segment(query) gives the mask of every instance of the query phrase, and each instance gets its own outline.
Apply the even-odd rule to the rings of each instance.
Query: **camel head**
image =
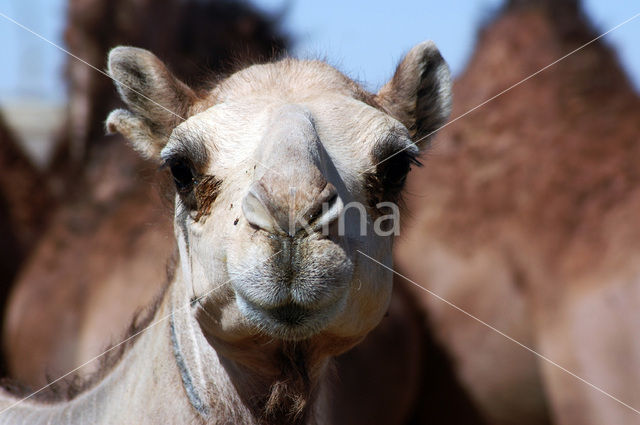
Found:
[[[199,310],[198,319],[211,335],[228,343],[260,335],[279,340],[307,340],[325,335],[352,345],[378,324],[387,309],[392,285],[392,274],[357,251],[390,265],[398,199],[407,173],[420,151],[413,141],[427,138],[445,121],[450,109],[450,78],[447,66],[433,43],[425,42],[413,48],[399,65],[392,79],[374,96],[324,62],[287,59],[273,63],[253,65],[217,82],[212,89],[198,93],[176,78],[152,53],[138,48],[120,47],[111,50],[108,68],[128,109],[114,110],[107,119],[107,130],[123,134],[140,153],[169,168],[175,182],[175,231],[180,255],[180,281]]]

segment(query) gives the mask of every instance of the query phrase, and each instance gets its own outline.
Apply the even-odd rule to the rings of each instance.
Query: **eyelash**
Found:
[[[372,208],[378,203],[384,201],[388,201],[396,203],[401,202],[400,196],[409,171],[412,165],[420,166],[422,165],[413,153],[407,151],[403,151],[392,156],[391,153],[382,156],[379,163],[376,168],[375,172],[371,173],[367,176],[367,186],[370,192]]]

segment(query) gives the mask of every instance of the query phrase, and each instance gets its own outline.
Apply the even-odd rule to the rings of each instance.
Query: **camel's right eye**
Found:
[[[195,183],[196,183],[195,178],[189,163],[183,160],[178,159],[170,162],[169,164],[172,175],[178,192],[183,194],[191,191]]]

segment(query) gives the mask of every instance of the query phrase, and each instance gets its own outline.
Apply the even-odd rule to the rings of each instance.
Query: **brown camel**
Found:
[[[409,277],[635,408],[640,408],[640,348],[637,336],[640,314],[639,298],[640,212],[640,101],[610,50],[598,41],[444,129],[430,155],[429,165],[409,175],[407,205],[414,218],[405,222],[395,255],[397,267]],[[631,424],[640,421],[638,414],[422,291],[416,293],[427,308],[439,341],[451,352],[459,376],[491,424]],[[597,36],[579,11],[577,2],[513,1],[482,33],[469,67],[454,85],[454,118]]]

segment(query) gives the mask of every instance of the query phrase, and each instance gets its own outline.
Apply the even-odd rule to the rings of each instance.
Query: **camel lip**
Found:
[[[275,337],[286,340],[299,340],[306,339],[316,334],[324,329],[332,316],[329,312],[312,310],[299,305],[295,303],[289,303],[274,307],[266,308],[258,305],[254,303],[242,296],[237,296],[236,301],[243,315],[254,325],[263,332]]]
[[[347,293],[351,283],[347,280],[333,281],[327,278],[328,283],[315,283],[311,277],[301,278],[297,276],[254,276],[250,279],[237,279],[232,275],[230,282],[236,296],[241,301],[249,304],[252,308],[267,312],[276,320],[287,322],[294,324],[317,314],[322,314],[333,309],[336,303],[340,303]]]
[[[313,312],[308,309],[293,303],[288,304],[273,308],[267,310],[267,313],[271,315],[274,319],[290,326],[295,326],[302,325],[309,317],[313,315]]]

